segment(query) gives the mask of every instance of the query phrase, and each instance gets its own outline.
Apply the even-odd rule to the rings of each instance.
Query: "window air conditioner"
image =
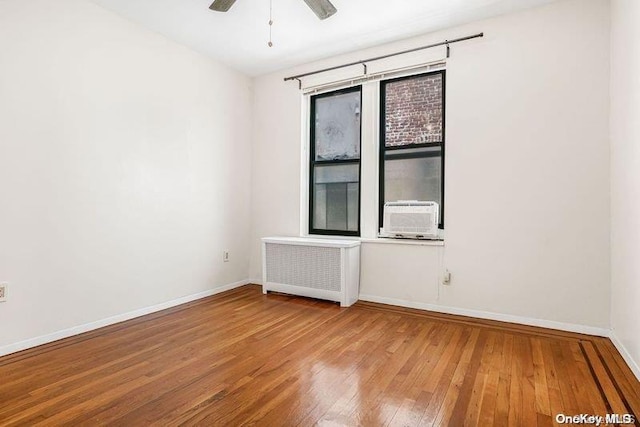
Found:
[[[380,237],[419,238],[434,238],[438,236],[439,205],[435,202],[410,200],[406,201],[387,202],[384,206],[384,226],[380,231]]]

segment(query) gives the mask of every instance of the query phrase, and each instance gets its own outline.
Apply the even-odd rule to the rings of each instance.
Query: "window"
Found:
[[[310,125],[310,191],[309,230],[310,234],[360,235],[360,160],[361,138],[361,87],[357,86],[343,90],[311,96]]]
[[[385,202],[403,200],[436,201],[440,207],[439,227],[444,229],[444,132],[444,100],[445,71],[439,71],[419,75],[383,81],[380,85],[381,108],[380,113],[380,187],[379,226],[383,227],[383,207]]]

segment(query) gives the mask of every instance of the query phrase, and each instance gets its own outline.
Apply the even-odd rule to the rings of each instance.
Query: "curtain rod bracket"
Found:
[[[450,56],[450,46],[448,42],[448,40],[444,41],[446,42],[446,58],[449,58]]]
[[[299,90],[303,89],[302,88],[302,82],[300,78],[296,78],[294,79],[298,81]]]
[[[363,64],[364,70],[364,75],[367,75],[368,73],[367,68],[367,64],[365,62],[361,62],[362,66]]]

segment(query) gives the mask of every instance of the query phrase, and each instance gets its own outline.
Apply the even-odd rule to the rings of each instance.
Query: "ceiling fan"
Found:
[[[317,15],[319,19],[323,20],[330,17],[338,11],[333,4],[328,0],[304,0],[310,9]],[[235,2],[237,0],[216,0],[210,5],[209,9],[220,12],[227,12]]]

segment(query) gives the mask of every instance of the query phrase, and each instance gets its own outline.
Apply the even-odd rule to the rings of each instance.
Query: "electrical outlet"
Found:
[[[223,253],[223,262],[229,262],[229,252],[228,250],[224,250]]]
[[[0,284],[0,302],[5,302],[7,298],[7,293],[8,283],[4,282]]]
[[[445,271],[442,278],[442,284],[445,285],[450,285],[451,283],[451,273],[447,270],[445,270]]]

